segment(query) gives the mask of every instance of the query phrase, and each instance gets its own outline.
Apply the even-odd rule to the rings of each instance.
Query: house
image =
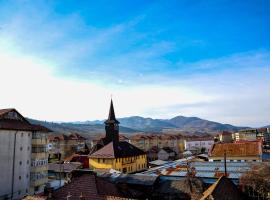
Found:
[[[110,109],[108,118],[105,122],[106,135],[101,141],[96,149],[96,151],[92,152],[89,156],[89,163],[90,169],[114,169],[118,171],[125,173],[130,173],[143,170],[147,168],[147,160],[146,153],[142,150],[131,144],[125,141],[119,141],[119,123],[117,119],[116,121],[114,110],[113,103],[111,99]]]
[[[158,159],[158,147],[157,146],[153,146],[152,148],[147,151],[146,150],[147,158],[148,162],[150,162]]]
[[[55,159],[61,160],[65,159],[65,158],[70,156],[74,153],[81,152],[79,151],[84,151],[86,144],[86,138],[85,138],[80,135],[76,133],[74,133],[70,135],[66,135],[58,133],[55,133],[48,136],[49,140],[48,148],[49,150],[49,158],[52,159],[57,158]]]
[[[200,198],[200,200],[243,200],[245,199],[243,195],[239,190],[235,184],[228,178],[224,176],[222,176],[213,184],[203,193],[203,197]]]
[[[32,194],[41,192],[47,182],[47,170],[48,166],[47,151],[47,134],[50,130],[42,126],[32,124],[15,109],[2,109],[0,112],[0,158],[3,162],[0,163],[0,197],[8,199],[20,199],[26,194]]]
[[[163,147],[163,148],[159,150],[158,155],[158,159],[161,160],[174,160],[176,157],[176,152],[171,149],[172,148],[167,147]]]
[[[72,162],[70,163],[49,163],[48,168],[48,173],[51,181],[52,180],[64,180],[65,184],[66,183],[70,181],[72,177],[72,173],[74,170],[82,168],[82,167],[81,163],[77,162]]]
[[[204,152],[208,153],[214,143],[214,140],[211,138],[189,138],[184,141],[185,146],[185,150],[187,151],[191,151],[193,153],[204,153]]]
[[[222,131],[222,132],[218,134],[219,141],[225,143],[232,142],[233,140],[233,133],[228,131]]]
[[[241,141],[243,142],[227,143],[218,143],[214,144],[210,152],[209,153],[209,160],[210,162],[223,161],[226,155],[226,161],[229,162],[233,162],[242,161],[240,162],[252,161],[261,162],[262,160],[262,145],[261,141]]]

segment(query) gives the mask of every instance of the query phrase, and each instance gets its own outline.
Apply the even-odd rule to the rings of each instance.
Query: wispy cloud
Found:
[[[180,31],[169,26],[151,28],[150,21],[154,19],[149,10],[105,26],[96,26],[83,17],[78,10],[62,14],[56,11],[53,5],[43,2],[14,1],[12,5],[7,3],[1,3],[0,12],[0,70],[3,78],[0,79],[0,89],[6,95],[0,99],[0,107],[16,107],[26,113],[30,117],[52,120],[81,120],[102,118],[106,115],[108,98],[112,92],[116,101],[118,116],[140,115],[159,118],[172,117],[176,115],[196,116],[217,121],[242,125],[262,125],[270,123],[269,118],[270,98],[269,93],[270,51],[266,48],[258,48],[226,54],[217,57],[211,56],[193,60],[183,59],[183,51],[189,48],[207,48],[211,43],[208,38],[202,38],[192,35],[185,35],[183,29],[187,26],[183,22],[184,16],[180,16],[179,23]],[[15,84],[5,85],[11,78],[15,80]]]

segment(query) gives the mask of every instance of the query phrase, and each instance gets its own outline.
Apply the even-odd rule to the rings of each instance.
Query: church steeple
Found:
[[[111,98],[110,108],[108,118],[104,123],[105,123],[106,136],[105,139],[106,143],[109,143],[113,141],[114,143],[118,143],[119,141],[119,128],[118,124],[120,123],[115,117],[113,102]]]
[[[116,120],[115,115],[113,103],[112,99],[111,98],[110,108],[108,118],[105,122],[106,123],[115,123],[119,124],[119,121]]]

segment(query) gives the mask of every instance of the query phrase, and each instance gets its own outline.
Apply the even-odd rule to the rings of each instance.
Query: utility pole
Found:
[[[224,163],[225,175],[227,178],[227,172],[226,159],[226,149],[224,152]]]

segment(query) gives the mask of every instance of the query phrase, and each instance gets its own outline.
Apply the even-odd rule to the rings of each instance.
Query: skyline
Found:
[[[270,124],[270,87],[269,81],[270,67],[270,30],[268,23],[270,16],[270,2],[261,0],[257,2],[251,1],[172,1],[168,2],[152,1],[115,1],[113,5],[104,2],[82,2],[77,5],[75,1],[55,2],[41,1],[37,2],[25,1],[0,1],[0,69],[1,73],[0,86],[1,95],[0,108],[13,107],[28,117],[41,120],[54,121],[80,121],[106,118],[111,93],[113,97],[117,118],[140,115],[139,116],[155,118],[170,118],[178,115],[199,117],[208,120],[244,126],[262,126]]]

